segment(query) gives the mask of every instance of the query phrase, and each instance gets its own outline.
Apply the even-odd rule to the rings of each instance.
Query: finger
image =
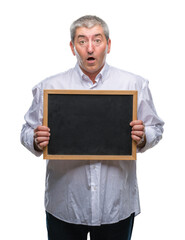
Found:
[[[144,131],[144,127],[145,129],[144,125],[134,125],[132,128],[133,131]]]
[[[41,143],[38,145],[42,148],[46,147],[49,143],[49,141],[45,141]]]
[[[142,138],[135,135],[131,135],[131,137],[134,141],[139,142],[141,139]]]
[[[39,132],[35,132],[34,135],[35,138],[40,137],[45,137],[43,136],[48,137],[50,136],[50,132],[46,131],[37,131]]]
[[[35,137],[35,141],[38,145],[39,144],[45,141],[49,141],[49,137],[37,137],[36,139]]]
[[[135,120],[131,122],[130,125],[131,126],[133,127],[135,125],[144,125],[142,120]]]
[[[51,130],[46,126],[39,126],[33,131],[36,132],[41,131],[45,131],[49,132]]]
[[[139,137],[143,137],[144,133],[144,131],[131,131],[131,134]]]

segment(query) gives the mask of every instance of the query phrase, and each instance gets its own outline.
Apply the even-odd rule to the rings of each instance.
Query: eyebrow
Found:
[[[85,35],[78,35],[78,38],[84,38],[88,36]],[[99,33],[94,35],[96,37],[101,36],[102,38],[102,34]]]
[[[95,38],[96,37],[100,36],[103,37],[102,34],[98,33],[100,34],[95,34]]]

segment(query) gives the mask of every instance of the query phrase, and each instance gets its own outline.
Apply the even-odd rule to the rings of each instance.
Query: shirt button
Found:
[[[97,189],[97,187],[95,186],[93,186],[93,190],[96,191]]]

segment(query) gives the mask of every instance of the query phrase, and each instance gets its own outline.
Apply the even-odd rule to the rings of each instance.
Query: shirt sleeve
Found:
[[[163,132],[163,128],[164,124],[163,120],[158,117],[153,101],[151,93],[149,87],[149,82],[146,80],[143,85],[142,89],[138,94],[138,119],[143,121],[145,126],[146,141],[146,145],[142,148],[138,148],[137,151],[140,152],[144,152],[150,148],[154,146],[161,140]]]
[[[36,156],[38,156],[38,157],[42,155],[42,152],[38,151],[37,152],[34,148],[33,138],[34,134],[34,130],[37,126],[42,125],[43,117],[43,92],[39,86],[37,86],[32,89],[33,99],[32,104],[25,116],[24,115],[25,123],[22,128],[21,133],[21,143],[31,152]]]

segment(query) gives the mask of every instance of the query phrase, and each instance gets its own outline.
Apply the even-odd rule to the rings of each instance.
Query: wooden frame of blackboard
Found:
[[[44,89],[44,103],[43,110],[44,108],[43,121],[43,125],[48,126],[51,130],[51,134],[50,141],[48,146],[44,148],[43,155],[43,159],[56,160],[136,160],[136,151],[137,147],[136,142],[131,139],[131,126],[130,128],[129,122],[137,119],[137,91],[112,90],[64,90]],[[48,111],[50,101],[49,98],[56,100],[57,96],[62,96],[63,100],[62,101],[66,99],[65,105],[68,110],[67,105],[71,97],[75,98],[76,106],[79,106],[78,99],[81,95],[87,99],[84,100],[93,99],[92,96],[96,96],[97,97],[102,96],[101,99],[105,99],[109,97],[114,102],[117,96],[121,97],[121,101],[124,106],[128,105],[128,102],[124,102],[124,96],[126,96],[128,101],[130,98],[131,106],[131,118],[124,128],[125,129],[126,127],[129,137],[131,140],[129,146],[132,152],[126,153],[117,154],[117,152],[109,154],[106,154],[106,150],[103,154],[82,153],[70,152],[71,150],[67,153],[60,153],[52,152],[52,150],[48,151],[50,145],[52,140],[52,130],[50,125],[48,125],[49,120],[53,114],[51,109],[52,114]],[[57,117],[53,117],[58,119],[58,112],[55,108],[55,113]],[[71,140],[73,137],[73,132],[69,132],[69,135],[71,135]],[[73,116],[73,112],[67,111],[67,115],[72,114]],[[128,116],[127,112],[125,112],[123,116]],[[82,109],[82,116],[84,113],[83,105]],[[88,105],[86,102],[85,105],[88,109]],[[122,128],[120,130],[116,132],[122,132]],[[94,106],[92,111],[96,110]],[[116,104],[113,108],[120,104]],[[65,118],[65,114],[61,117]],[[54,104],[51,102],[51,107]],[[114,119],[119,119],[119,116]],[[109,121],[106,117],[106,122]],[[123,144],[121,147],[125,144],[123,140]],[[63,133],[61,137],[63,139]],[[80,108],[77,110],[81,111]],[[81,115],[79,111],[79,116]],[[68,121],[70,118],[68,116]],[[103,101],[99,101],[100,103]],[[65,148],[63,145],[63,149]],[[104,108],[104,106],[101,107]],[[81,121],[81,119],[78,120]],[[87,137],[90,138],[90,136]],[[123,111],[118,111],[121,112]]]

